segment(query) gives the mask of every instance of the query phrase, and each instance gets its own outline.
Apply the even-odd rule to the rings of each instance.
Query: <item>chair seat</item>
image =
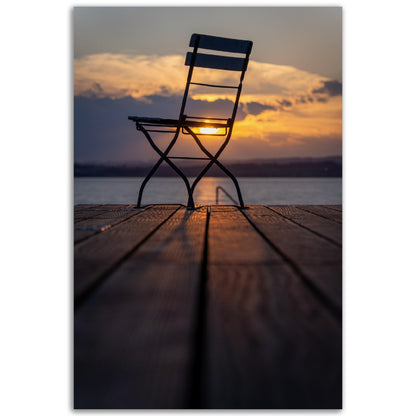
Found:
[[[230,127],[231,123],[231,119],[225,122],[209,122],[192,120],[186,119],[180,122],[176,119],[168,119],[145,117],[129,116],[128,119],[135,122],[144,123],[152,125],[160,125],[172,127],[176,127],[180,124],[180,127],[198,127],[219,128]]]

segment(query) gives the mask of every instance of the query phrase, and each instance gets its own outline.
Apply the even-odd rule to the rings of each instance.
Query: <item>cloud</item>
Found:
[[[323,85],[321,88],[315,89],[311,93],[318,94],[327,94],[330,96],[337,96],[342,94],[342,83],[336,80],[331,80],[327,81],[322,81]]]
[[[138,141],[134,125],[127,120],[127,115],[174,118],[178,116],[188,68],[184,64],[184,57],[180,55],[157,56],[153,55],[100,54],[86,56],[74,60],[75,124],[75,161],[89,161],[95,158],[102,160],[146,160],[155,156],[143,138]],[[342,132],[342,83],[289,66],[251,61],[245,79],[233,134],[232,146],[227,151],[228,158],[243,157],[242,148],[247,150],[246,157],[315,156],[334,154],[336,148],[341,154]],[[213,94],[212,89],[194,85],[190,91],[190,98],[185,113],[194,116],[229,117],[232,111],[235,91],[222,89],[219,94]],[[234,85],[239,83],[239,74],[232,71],[218,71],[198,69],[196,73],[196,82],[217,83],[223,85]],[[165,135],[160,139],[163,144],[168,140]],[[187,151],[187,141],[182,150]],[[178,142],[180,152],[182,144]]]
[[[267,110],[257,115],[248,115],[242,120],[237,122],[233,132],[236,139],[249,138],[256,140],[266,141],[271,145],[280,145],[284,142],[285,146],[294,145],[305,138],[309,140],[321,140],[325,138],[341,143],[342,135],[342,102],[341,97],[337,97],[324,103],[315,100],[314,104],[293,106],[289,111],[276,109],[272,110]]]
[[[280,105],[283,107],[290,107],[292,106],[292,102],[288,100],[284,99],[280,102]]]
[[[340,97],[331,101],[296,107],[290,111],[267,109],[255,114],[246,112],[245,104],[240,107],[234,128],[232,139],[224,154],[227,159],[268,158],[286,156],[320,156],[341,154],[341,122]],[[155,160],[156,155],[143,136],[137,132],[133,123],[126,118],[130,115],[173,118],[177,117],[182,96],[159,96],[155,95],[139,101],[128,96],[118,99],[76,96],[74,100],[74,161],[79,162],[134,162]],[[199,150],[190,138],[182,136],[175,147],[176,155],[201,156]],[[172,135],[157,135],[156,141],[162,148],[166,147]],[[197,111],[205,112],[204,107],[211,103],[191,100],[191,106]],[[214,152],[222,139],[210,138]],[[227,107],[231,102],[222,101],[217,103],[219,107]]]
[[[273,110],[275,107],[268,105],[264,105],[257,102],[249,102],[241,109],[244,111],[249,114],[257,115],[267,110]]]
[[[142,55],[112,54],[111,53],[88,55],[74,60],[74,91],[76,96],[89,96],[119,98],[130,96],[139,100],[145,100],[148,95],[177,95],[183,94],[188,68],[184,64],[184,57],[180,55]],[[289,66],[250,61],[243,86],[242,102],[256,102],[265,105],[278,107],[281,100],[294,101],[299,97],[307,96],[312,93],[325,92],[332,96],[338,95],[340,84],[327,78]],[[219,71],[202,68],[197,68],[194,73],[195,81],[209,83],[227,85],[238,85],[239,79],[239,73],[232,71]],[[222,89],[221,92],[206,87],[192,86],[189,93],[193,98],[208,101],[214,101],[220,99],[233,99],[235,91]]]
[[[174,95],[183,91],[186,74],[183,57],[178,55],[164,56],[112,54],[107,53],[90,55],[74,60],[74,92],[76,96],[90,96],[114,98],[132,97],[138,99],[143,99],[147,96],[156,94],[167,95]],[[95,88],[99,85],[100,89]]]

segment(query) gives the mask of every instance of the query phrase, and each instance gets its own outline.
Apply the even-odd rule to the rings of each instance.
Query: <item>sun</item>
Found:
[[[207,128],[209,127],[203,128],[204,127],[200,128],[200,132],[203,134],[215,134],[221,129],[217,128]]]
[[[200,134],[215,135],[220,129],[221,128],[205,127],[200,127],[199,130]],[[204,123],[210,124],[210,120],[204,120]]]

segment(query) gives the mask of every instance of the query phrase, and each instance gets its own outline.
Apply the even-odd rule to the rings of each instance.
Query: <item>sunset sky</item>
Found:
[[[177,118],[188,69],[184,63],[191,33],[198,33],[252,40],[254,45],[244,83],[239,110],[231,142],[223,154],[224,160],[287,157],[313,157],[341,155],[342,149],[342,9],[338,7],[296,8],[259,8],[255,7],[219,8],[155,8],[98,8],[76,7],[74,11],[74,162],[147,162],[155,159],[155,154],[145,139],[136,132],[134,124],[126,119],[128,115]],[[232,97],[219,90],[192,88],[190,106],[197,113],[208,111],[210,115],[228,117]],[[179,140],[175,149],[179,154],[200,155],[188,135]],[[227,83],[235,76],[235,72],[211,70],[206,82]],[[172,135],[161,135],[158,140],[162,147]],[[207,138],[215,149],[220,142],[217,138]]]

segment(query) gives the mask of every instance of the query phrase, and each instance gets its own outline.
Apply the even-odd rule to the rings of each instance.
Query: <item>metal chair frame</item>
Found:
[[[230,140],[241,94],[242,86],[252,47],[252,41],[234,39],[198,34],[192,34],[189,46],[193,47],[193,51],[187,53],[185,65],[189,65],[187,80],[178,119],[169,119],[129,116],[128,119],[136,123],[136,129],[144,135],[152,147],[160,157],[142,183],[138,195],[137,208],[140,208],[144,189],[147,183],[164,160],[181,178],[185,184],[188,194],[187,208],[195,209],[193,194],[196,186],[211,167],[215,164],[232,180],[237,192],[240,207],[245,208],[240,188],[236,178],[218,159],[228,144]],[[190,86],[197,85],[216,88],[228,88],[237,90],[231,117],[227,119],[207,117],[194,117],[184,115]],[[201,67],[224,70],[241,71],[239,86],[207,84],[192,82],[192,77],[195,67]],[[207,157],[180,157],[168,156],[181,133],[191,135],[200,149]],[[210,160],[191,184],[186,176],[182,171],[171,159],[187,159]],[[205,136],[209,135],[224,136],[224,141],[217,152],[213,154],[209,152],[199,139],[199,135]],[[174,137],[163,152],[156,144],[148,132],[165,133],[174,133]],[[199,48],[234,53],[245,54],[244,58],[229,56],[198,53]],[[224,134],[208,134],[196,133],[191,129],[203,127],[224,129]],[[206,122],[201,119],[216,120],[213,122]],[[166,130],[166,128],[174,128],[174,130]]]

